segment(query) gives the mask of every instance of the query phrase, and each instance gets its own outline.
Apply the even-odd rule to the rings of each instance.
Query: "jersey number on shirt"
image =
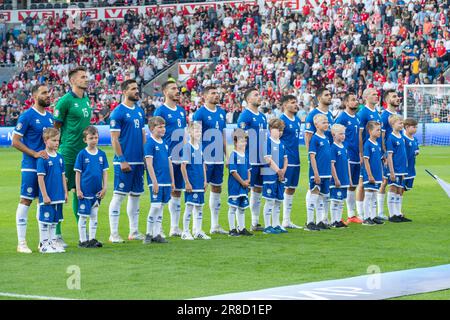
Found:
[[[135,128],[140,128],[140,123],[139,119],[134,119]]]
[[[85,108],[82,109],[83,115],[85,118],[89,117],[89,111]]]
[[[177,119],[177,123],[179,128],[181,128],[181,119]]]

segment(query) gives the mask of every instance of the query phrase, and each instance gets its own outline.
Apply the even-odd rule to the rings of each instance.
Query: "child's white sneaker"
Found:
[[[190,232],[188,230],[187,232],[183,232],[181,235],[181,239],[184,240],[194,240],[194,238]]]
[[[32,253],[31,249],[29,249],[28,245],[27,247],[27,243],[24,239],[24,241],[20,241],[18,244],[17,248],[17,252],[21,253],[25,253],[29,254]]]
[[[210,237],[203,231],[200,231],[196,233],[194,237],[196,239],[206,240],[210,240],[212,238]]]

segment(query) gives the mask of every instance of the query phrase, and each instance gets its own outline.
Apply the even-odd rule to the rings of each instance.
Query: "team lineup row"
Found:
[[[234,149],[228,156],[224,137],[225,113],[218,105],[219,97],[216,87],[205,88],[204,95],[205,104],[195,113],[193,122],[187,127],[185,110],[177,105],[181,94],[175,82],[167,82],[162,86],[165,102],[149,121],[150,139],[146,139],[144,113],[137,103],[140,99],[137,85],[132,79],[122,83],[123,101],[112,113],[110,125],[112,146],[114,150],[114,194],[109,205],[110,243],[124,242],[118,231],[121,204],[128,194],[127,212],[130,223],[129,240],[141,240],[145,243],[167,243],[161,227],[164,205],[168,203],[170,215],[170,236],[180,236],[184,240],[211,239],[202,229],[205,186],[210,185],[211,234],[252,235],[245,227],[245,209],[249,206],[252,215],[251,231],[262,231],[266,234],[286,233],[288,228],[298,228],[290,219],[294,193],[298,184],[300,169],[299,145],[300,121],[296,116],[298,110],[296,97],[282,96],[283,116],[267,123],[265,116],[257,110],[262,100],[257,89],[248,89],[244,96],[246,108],[238,119],[238,129],[233,133]],[[414,177],[415,157],[418,153],[418,144],[414,137],[417,122],[407,118],[403,132],[403,119],[395,114],[400,100],[394,91],[385,92],[384,99],[389,107],[380,116],[375,107],[379,99],[375,90],[368,88],[364,94],[366,106],[357,113],[357,100],[353,94],[346,95],[343,102],[347,109],[334,120],[327,108],[331,103],[331,93],[326,89],[318,89],[317,96],[319,104],[306,118],[305,142],[309,157],[309,173],[310,187],[306,201],[307,215],[306,230],[320,230],[347,227],[342,218],[343,202],[347,201],[348,221],[366,225],[383,224],[384,190],[389,183],[388,202],[390,222],[410,222],[401,212],[403,190],[411,188]],[[89,123],[91,109],[85,95],[85,70],[79,68],[72,71],[70,78],[72,90],[57,102],[53,117],[44,110],[49,101],[49,89],[41,84],[32,89],[36,105],[22,115],[14,132],[13,146],[23,152],[21,199],[17,212],[18,252],[31,252],[25,241],[28,210],[32,200],[39,196],[40,252],[63,252],[65,244],[61,237],[62,203],[66,202],[68,190],[74,189],[73,208],[77,218],[81,247],[101,247],[101,243],[95,239],[99,205],[106,192],[108,163],[105,153],[97,148],[98,132]],[[150,192],[151,206],[147,219],[146,235],[139,233],[139,197],[144,191],[144,172],[146,168]],[[225,166],[229,169],[228,190],[228,218],[230,231],[226,232],[219,224],[220,199]],[[185,190],[185,210],[183,218],[183,231],[179,227],[181,212],[181,193]],[[261,197],[265,198],[263,227],[259,224]],[[204,139],[209,129],[220,133]],[[280,209],[283,201],[283,220],[280,224]],[[194,220],[191,234],[189,226],[192,215]],[[331,201],[331,221],[327,218]],[[248,187],[252,193],[248,199]]]

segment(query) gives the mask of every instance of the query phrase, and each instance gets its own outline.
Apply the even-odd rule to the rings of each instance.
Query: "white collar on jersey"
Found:
[[[156,138],[152,135],[154,134],[150,134],[150,137],[156,142],[160,144],[164,141],[161,139],[160,140],[154,139]]]
[[[291,118],[285,113],[282,114],[286,116],[286,118],[287,118],[291,121],[295,121],[295,119],[296,121],[295,116],[292,118]]]
[[[280,144],[281,141],[280,140],[276,141],[271,137],[270,136],[270,140],[276,144]]]
[[[397,114],[396,110],[395,112],[392,112],[386,108],[385,110],[384,108],[384,110],[393,115]]]
[[[130,107],[126,105],[126,104],[122,102],[121,105],[122,105],[128,109],[133,110],[134,110],[136,106],[135,105],[134,103],[133,107]]]
[[[321,113],[325,115],[327,115],[331,112],[329,110],[326,112],[325,112],[318,107],[316,107],[316,111],[317,110]]]
[[[323,139],[327,138],[326,137],[324,134],[323,136],[319,135],[317,132],[314,134]]]
[[[90,153],[89,154],[94,156],[98,154],[98,148],[96,148],[96,152],[95,153],[91,153],[88,149],[88,147],[87,147],[84,149],[88,152],[86,153]]]
[[[33,110],[42,116],[45,116],[47,113],[47,111],[44,111],[44,113],[39,112],[35,107],[32,107]]]
[[[378,145],[378,143],[376,140],[375,142],[373,141],[369,138],[368,140],[373,144],[376,145]]]
[[[165,104],[162,105],[164,106],[170,110],[173,111],[177,111],[177,106],[174,107],[176,108],[172,108]]]
[[[375,105],[374,109],[369,108],[367,105],[364,105],[364,107],[368,109],[372,112],[378,111],[376,109],[376,107]]]
[[[205,103],[204,107],[207,108],[205,109],[212,113],[216,113],[218,111],[218,107],[216,105],[216,109],[214,110],[209,109],[206,105]]]
[[[259,116],[260,114],[259,110],[258,113],[256,113],[249,108],[247,108],[245,109],[249,111],[253,114]]]
[[[237,150],[233,150],[233,152],[234,152],[240,156],[243,157],[245,157],[245,152],[241,154],[241,152],[240,154]]]
[[[403,136],[404,137],[409,140],[412,141],[414,141],[414,137],[411,138],[404,133]]]
[[[190,140],[189,143],[195,150],[198,150],[200,147],[198,144],[197,147],[192,144]]]
[[[57,157],[57,152],[53,153],[53,154],[48,152],[47,153],[49,156],[50,157],[54,158]]]
[[[344,110],[344,114],[345,112],[349,117],[354,118],[356,117],[356,114],[354,115],[349,114],[346,110]]]
[[[344,145],[342,144],[340,145],[335,142],[333,142],[333,144],[342,149],[343,147],[344,149]]]
[[[396,133],[395,135],[394,132],[391,132],[391,134],[395,137],[399,139],[403,137],[402,136],[400,133],[397,137]]]

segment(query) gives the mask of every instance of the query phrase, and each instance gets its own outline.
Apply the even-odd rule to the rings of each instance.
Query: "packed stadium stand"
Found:
[[[91,81],[90,96],[96,111],[91,123],[108,124],[110,112],[120,101],[119,83],[126,79],[136,79],[142,88],[160,72],[178,60],[207,61],[211,64],[181,83],[183,95],[182,105],[190,115],[201,103],[201,89],[210,84],[220,85],[222,104],[228,112],[227,122],[234,123],[242,109],[242,88],[257,86],[264,96],[262,110],[270,117],[279,116],[278,98],[288,93],[297,95],[301,105],[299,116],[303,119],[314,105],[314,92],[317,87],[327,85],[334,95],[333,111],[340,108],[340,96],[349,91],[357,93],[360,99],[365,88],[374,87],[380,92],[392,88],[402,93],[405,84],[438,84],[446,82],[444,74],[450,59],[449,1],[394,1],[358,0],[351,3],[336,1],[331,5],[313,6],[306,4],[296,12],[280,2],[260,2],[260,6],[241,3],[234,6],[225,3],[216,7],[201,7],[191,15],[186,10],[166,9],[158,7],[143,14],[132,10],[127,11],[122,19],[96,20],[84,13],[74,18],[65,14],[45,18],[29,15],[17,24],[7,23],[4,10],[0,12],[0,66],[13,67],[15,71],[9,79],[1,79],[0,96],[0,126],[14,126],[20,113],[32,105],[30,87],[38,82],[50,84],[54,102],[67,91],[68,70],[77,65],[86,66],[90,72]],[[78,6],[127,6],[163,4],[167,1],[109,1],[76,2]],[[162,102],[161,93],[157,91],[152,95],[143,95],[142,104],[149,117]],[[441,122],[449,122],[450,100],[432,112],[431,118]],[[62,3],[32,0],[30,8],[59,8]],[[12,3],[7,0],[0,4],[4,9]],[[178,4],[185,1],[169,1]]]

